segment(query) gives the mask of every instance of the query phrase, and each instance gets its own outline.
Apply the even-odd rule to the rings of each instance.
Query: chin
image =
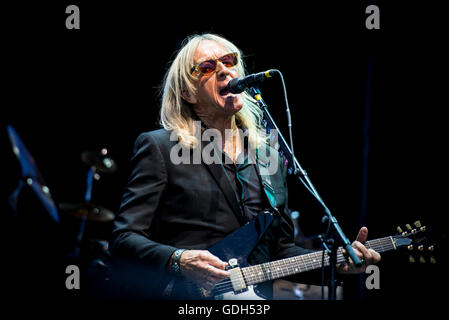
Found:
[[[238,112],[242,109],[243,105],[241,99],[237,98],[238,99],[233,99],[233,101],[227,100],[225,102],[223,109],[227,114],[234,114]]]
[[[233,115],[240,111],[242,108],[242,106],[229,106],[225,105],[223,109],[225,113],[229,115]]]

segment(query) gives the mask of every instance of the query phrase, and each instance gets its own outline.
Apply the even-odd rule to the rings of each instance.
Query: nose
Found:
[[[218,61],[216,75],[217,73],[217,79],[219,80],[223,80],[225,79],[230,75],[234,73],[234,71],[231,66],[230,68],[229,68],[224,65],[221,61]]]

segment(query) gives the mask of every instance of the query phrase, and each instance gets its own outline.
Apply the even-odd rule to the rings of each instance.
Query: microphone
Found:
[[[229,81],[226,88],[230,93],[237,94],[243,92],[247,88],[261,84],[265,79],[272,77],[277,70],[269,70],[267,71],[248,75],[244,77],[240,78],[235,78]]]

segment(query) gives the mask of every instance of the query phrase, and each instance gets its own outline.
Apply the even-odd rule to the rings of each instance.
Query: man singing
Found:
[[[163,128],[155,131],[143,133],[137,138],[131,163],[132,169],[115,224],[110,245],[112,253],[116,256],[138,261],[152,270],[151,277],[160,274],[163,289],[160,296],[177,297],[188,295],[187,291],[170,288],[170,281],[161,275],[171,275],[189,280],[199,288],[210,290],[219,282],[228,277],[227,263],[206,250],[268,209],[272,213],[273,221],[263,235],[249,258],[251,263],[261,263],[304,254],[311,252],[295,245],[293,237],[293,225],[288,214],[287,201],[286,168],[273,149],[269,158],[260,156],[269,146],[269,140],[262,126],[262,111],[248,93],[232,94],[225,88],[231,79],[246,75],[241,51],[233,44],[222,37],[210,33],[188,37],[171,64],[164,78],[161,110],[160,115]],[[359,273],[364,271],[367,265],[379,262],[380,254],[362,244],[366,240],[368,231],[364,226],[353,243],[354,251],[365,263],[357,269],[351,261],[338,266],[339,273]],[[179,151],[194,151],[207,149],[214,161],[179,161]],[[257,293],[268,299],[273,298],[270,283]],[[202,139],[203,135],[208,129],[216,133],[213,139]],[[314,278],[313,272],[306,272],[296,279]],[[276,168],[267,174],[267,165]]]

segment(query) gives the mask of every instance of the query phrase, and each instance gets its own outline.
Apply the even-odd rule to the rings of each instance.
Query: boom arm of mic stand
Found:
[[[290,148],[281,133],[268,110],[268,106],[262,98],[260,90],[252,86],[249,90],[252,97],[256,100],[258,105],[263,110],[264,118],[267,122],[268,126],[276,130],[278,134],[279,149],[287,159],[290,167],[295,161],[296,167],[296,171],[292,173],[300,179],[300,180],[318,201],[322,206],[328,218],[330,223],[346,251],[356,266],[361,266],[362,262],[355,253],[349,240],[344,234],[337,221],[323,201],[314,187],[307,174],[303,169],[296,158],[292,153]]]

